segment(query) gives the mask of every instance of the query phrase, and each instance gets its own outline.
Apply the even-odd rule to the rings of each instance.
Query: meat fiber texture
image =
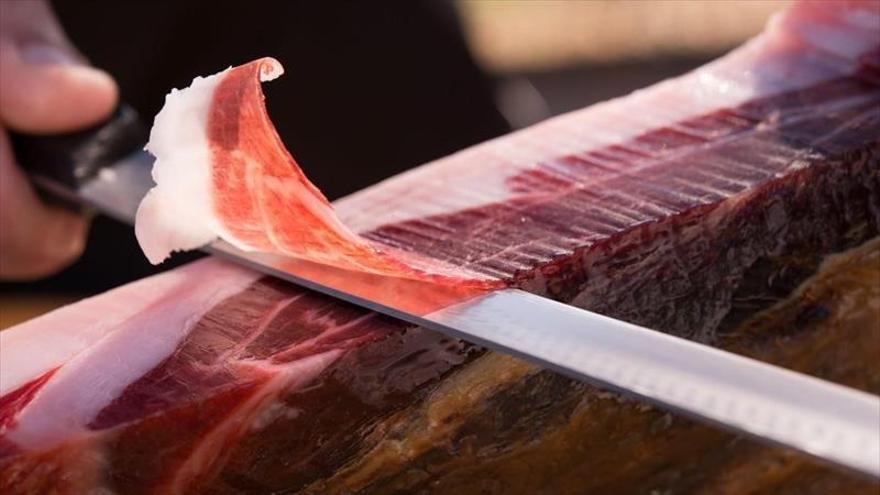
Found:
[[[712,342],[877,393],[861,347],[838,356],[822,339],[841,329],[817,325],[796,356],[758,352],[739,341],[741,324],[803,282],[822,255],[862,244],[880,231],[880,4],[862,2],[801,2],[774,19],[760,36],[714,63],[634,94],[569,114],[431,163],[330,205],[302,174],[281,143],[265,112],[259,81],[280,75],[280,64],[267,58],[194,82],[192,88],[171,94],[151,137],[157,186],[138,211],[138,236],[150,260],[159,261],[174,249],[191,249],[219,237],[245,249],[278,252],[344,268],[446,284],[511,285],[668,332]],[[699,491],[683,474],[733,467],[765,490],[803,474],[816,487],[865,489],[860,482],[773,450],[759,450],[759,465],[731,454],[732,437],[710,429],[694,438],[693,426],[517,361],[208,259],[101,295],[0,333],[0,488],[7,492],[227,493],[292,491],[327,492],[536,492],[541,487],[511,480],[517,466],[541,479],[556,480],[557,492],[645,490]],[[878,308],[877,295],[869,291],[854,315]],[[736,483],[719,474],[714,480],[737,493]],[[791,331],[783,318],[766,332]],[[836,372],[850,358],[856,371]],[[856,256],[863,264],[877,259],[870,253]]]

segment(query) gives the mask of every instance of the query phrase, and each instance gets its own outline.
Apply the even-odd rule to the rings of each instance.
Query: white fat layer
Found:
[[[141,308],[122,322],[116,322],[112,329],[64,364],[19,415],[15,427],[8,432],[8,439],[25,448],[44,449],[86,433],[86,427],[100,411],[115,399],[130,385],[171,355],[206,312],[226,298],[244,289],[256,279],[256,274],[229,264],[213,261],[192,265],[189,269],[175,270],[172,285],[161,287],[162,297]],[[13,345],[3,351],[12,355],[24,353],[25,349]],[[129,294],[118,293],[113,296],[127,301]],[[89,310],[77,304],[70,309]],[[97,299],[109,299],[107,294]]]
[[[65,362],[73,356],[115,330],[123,322],[162,298],[184,279],[194,273],[210,272],[211,267],[223,264],[215,260],[203,260],[173,271],[167,272],[134,282],[108,292],[59,309],[6,330],[0,333],[0,397]]]
[[[151,172],[156,186],[149,191],[141,203],[136,216],[136,237],[148,260],[154,264],[162,263],[173,251],[194,249],[216,240],[220,222],[214,212],[211,182],[211,157],[207,134],[207,121],[216,87],[226,71],[207,77],[196,77],[189,87],[181,90],[173,89],[166,97],[164,106],[156,116],[146,149],[157,158]]]

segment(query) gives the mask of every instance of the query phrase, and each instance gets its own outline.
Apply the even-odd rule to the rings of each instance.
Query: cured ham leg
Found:
[[[400,290],[444,282],[452,294],[466,284],[507,284],[673,334],[686,336],[879,395],[877,318],[880,209],[880,3],[868,1],[797,2],[747,44],[703,68],[628,96],[582,110],[464,151],[399,176],[329,206],[302,176],[266,120],[258,79],[277,74],[278,66],[266,59],[194,82],[190,89],[172,93],[153,130],[150,149],[157,156],[156,187],[141,209],[138,230],[148,256],[158,261],[174,249],[190,249],[219,237],[249,249],[269,250],[338,266],[409,278]],[[466,493],[780,493],[785,494],[876,493],[876,483],[634,403],[550,372],[210,259],[109,292],[0,333],[0,493]]]

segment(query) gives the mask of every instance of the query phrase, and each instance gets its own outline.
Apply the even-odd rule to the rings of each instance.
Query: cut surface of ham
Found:
[[[157,156],[156,186],[138,212],[138,237],[151,261],[221,238],[245,249],[267,250],[345,268],[445,284],[507,284],[670,333],[703,341],[877,394],[877,328],[880,201],[880,4],[871,1],[799,2],[772,21],[764,33],[728,55],[692,73],[475,147],[399,176],[330,205],[303,175],[278,139],[264,109],[259,80],[280,75],[280,65],[266,58],[195,82],[190,89],[172,93],[153,130],[149,149]],[[205,260],[95,297],[0,333],[0,493],[551,493],[747,493],[875,493],[876,484],[614,396],[533,366],[212,260]]]

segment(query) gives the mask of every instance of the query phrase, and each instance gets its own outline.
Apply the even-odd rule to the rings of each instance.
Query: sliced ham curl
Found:
[[[147,148],[156,158],[153,175],[156,185],[143,200],[137,213],[136,234],[143,251],[153,264],[161,263],[174,251],[195,249],[220,238],[243,250],[276,253],[346,269],[407,278],[463,281],[467,279],[476,284],[486,283],[457,269],[378,245],[355,234],[339,220],[332,206],[316,186],[310,182],[282,142],[266,111],[260,82],[273,80],[283,73],[282,65],[274,58],[263,58],[205,78],[197,77],[188,89],[172,90],[156,119]]]

